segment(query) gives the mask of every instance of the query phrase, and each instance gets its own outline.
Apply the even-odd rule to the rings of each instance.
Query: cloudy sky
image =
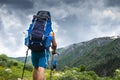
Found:
[[[31,22],[32,16],[36,14],[38,10],[48,10],[51,12],[52,18],[52,24],[54,31],[56,35],[56,40],[59,48],[67,46],[71,44],[89,40],[94,38],[108,36],[112,36],[118,34],[119,36],[120,32],[120,0],[0,0],[0,54],[2,54],[4,53],[9,56],[16,57],[21,56],[25,56],[26,46],[24,46],[24,36],[23,32],[25,32]]]

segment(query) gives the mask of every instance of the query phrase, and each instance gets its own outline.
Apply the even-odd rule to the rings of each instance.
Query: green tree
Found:
[[[0,57],[0,61],[4,61],[7,62],[8,61],[8,57],[4,54],[1,54]]]
[[[8,61],[8,57],[4,54],[1,54],[0,57],[0,66],[6,67],[4,66],[6,66]]]

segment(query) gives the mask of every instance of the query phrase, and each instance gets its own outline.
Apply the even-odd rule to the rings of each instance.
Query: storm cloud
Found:
[[[9,56],[24,56],[25,54],[26,47],[24,45],[24,36],[26,36],[22,33],[25,32],[28,28],[34,15],[40,10],[49,10],[52,16],[52,23],[53,29],[55,32],[58,47],[64,47],[74,43],[80,42],[92,39],[93,38],[107,36],[112,36],[115,34],[120,34],[120,27],[119,29],[120,21],[120,13],[119,9],[120,5],[119,6],[120,2],[119,0],[1,0],[0,3],[0,37],[1,35],[0,40],[3,43],[0,43],[0,53],[5,53]]]
[[[111,7],[120,7],[120,0],[105,0],[106,6]]]
[[[32,9],[34,6],[34,2],[31,0],[1,0],[0,3],[0,5],[5,6],[7,6],[14,9]]]

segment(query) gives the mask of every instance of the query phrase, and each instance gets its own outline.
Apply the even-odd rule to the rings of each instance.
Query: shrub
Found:
[[[62,76],[57,79],[59,80],[76,80],[78,79],[74,76],[76,75],[73,75],[70,71],[66,71],[68,72],[64,72],[66,73]]]
[[[30,64],[26,64],[25,67],[25,69],[32,72],[33,70],[33,66]]]
[[[5,61],[0,61],[0,66],[6,67],[5,66],[7,65]]]
[[[120,69],[116,69],[114,75],[114,80],[120,80]]]
[[[8,57],[4,54],[1,54],[0,57],[0,61],[4,61],[7,62],[8,61]]]

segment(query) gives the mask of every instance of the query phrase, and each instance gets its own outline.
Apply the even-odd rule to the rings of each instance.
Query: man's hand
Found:
[[[56,51],[54,50],[52,50],[52,55],[56,54]]]

